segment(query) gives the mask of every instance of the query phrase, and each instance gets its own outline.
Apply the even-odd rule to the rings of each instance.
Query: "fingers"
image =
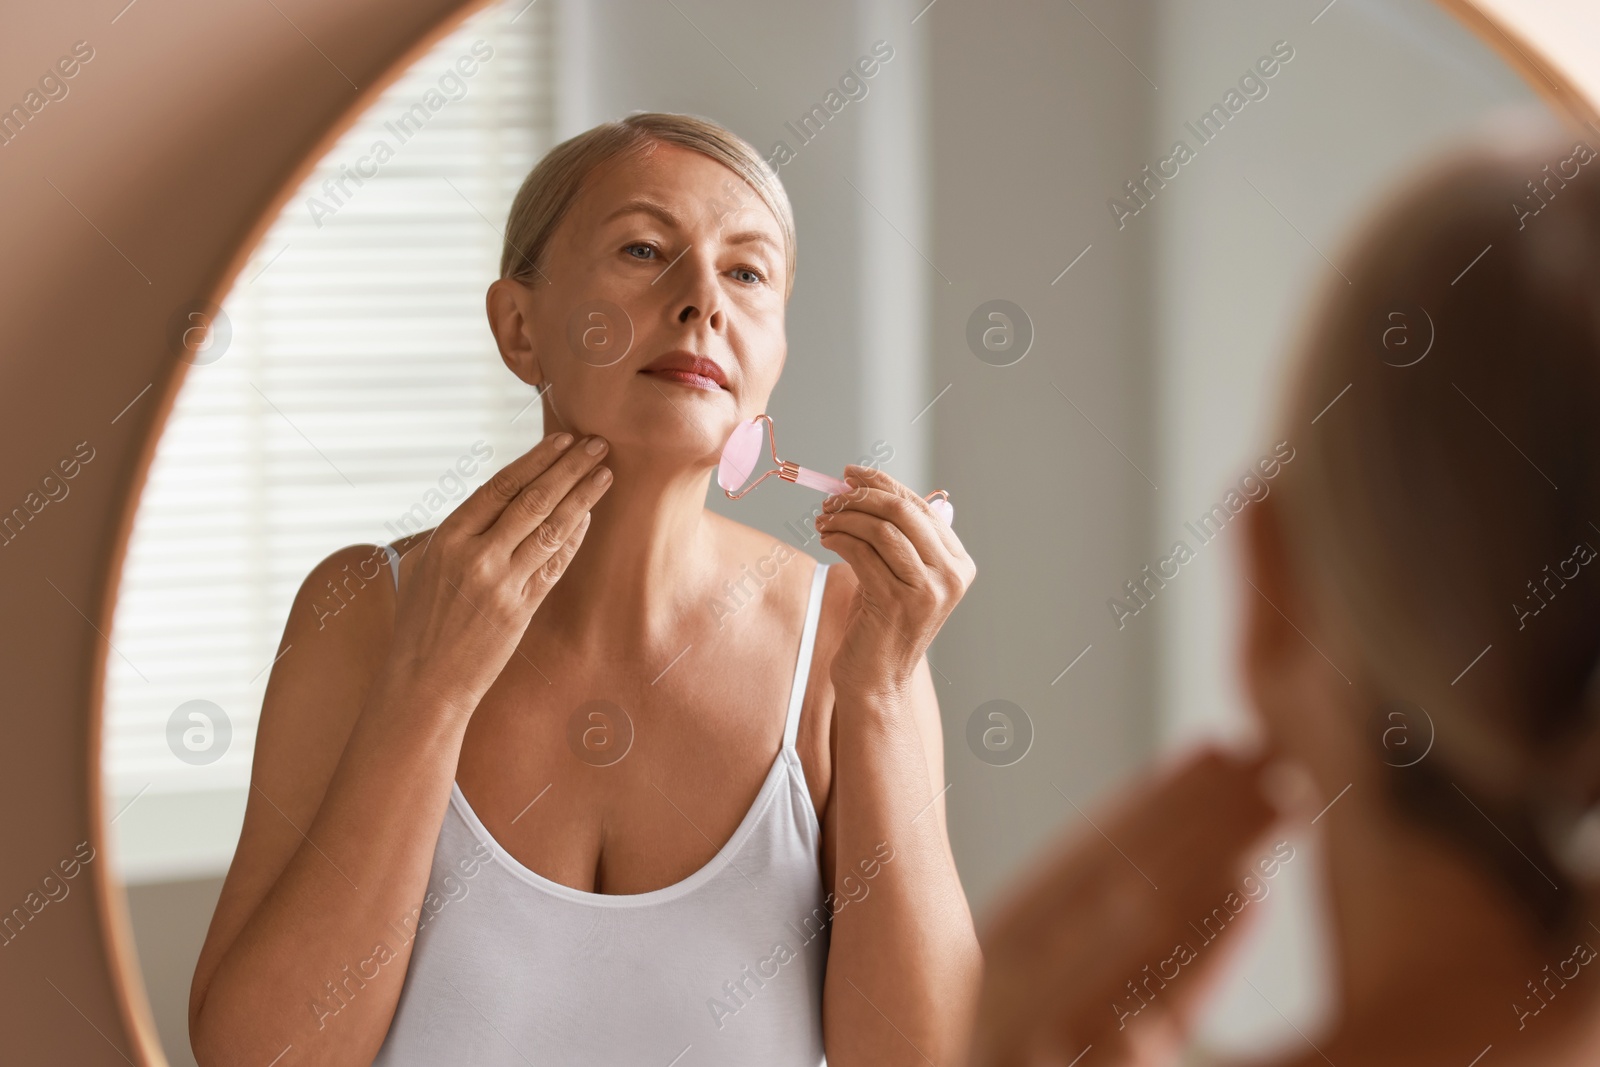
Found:
[[[1200,749],[1139,782],[1123,793],[1096,822],[1128,857],[1126,861],[1107,847],[1100,856],[1108,864],[1135,865],[1161,889],[1161,903],[1182,907],[1184,898],[1208,890],[1219,879],[1228,882],[1240,856],[1272,822],[1276,813],[1260,788],[1261,758],[1238,759],[1214,749]],[[1049,921],[1064,890],[1084,877],[1084,860],[1073,847],[1059,848],[1025,884],[1026,890],[1006,909],[1008,924],[1023,928]],[[1081,828],[1073,826],[1074,841]]]
[[[499,517],[485,533],[486,549],[499,559],[508,560],[528,536],[551,515],[566,497],[598,464],[607,451],[608,443],[598,436],[591,436],[578,441],[564,451],[543,471],[530,479],[505,505]],[[546,554],[553,553],[565,537],[548,541]]]
[[[1103,1026],[1122,1029],[1103,1005],[1119,1003],[1129,979],[1137,980],[1181,944],[1204,960],[1198,969],[1183,960],[1184,983],[1162,996],[1159,1009],[1141,1026],[1180,1007],[1189,1008],[1205,983],[1198,971],[1210,971],[1221,957],[1188,923],[1232,902],[1226,913],[1235,914],[1243,908],[1239,879],[1247,858],[1277,814],[1261,791],[1260,759],[1240,759],[1204,750],[1139,783],[1094,820],[1095,834],[1075,824],[1072,839],[1057,847],[1008,900],[983,935],[987,971],[983,1001],[986,1032],[997,1041],[1021,1040],[1030,1029],[1045,1027],[1081,1043]]]
[[[1152,803],[1137,806],[1125,816],[1126,835],[1135,848],[1143,849],[1150,862],[1177,892],[1164,900],[1171,908],[1180,896],[1201,896],[1233,883],[1238,867],[1278,815],[1262,789],[1262,757],[1236,758],[1215,750],[1204,750],[1180,763],[1157,792]]]
[[[562,432],[548,435],[531,449],[508,464],[467,497],[437,528],[448,533],[458,532],[469,535],[481,534],[492,526],[512,499],[533,479],[546,471],[573,443],[573,435]]]
[[[581,528],[586,529],[591,509],[612,483],[612,471],[603,465],[596,465],[572,487],[548,515],[524,537],[511,554],[510,571],[515,576],[529,575],[550,561],[569,545],[574,534]]]
[[[823,528],[820,539],[823,546],[836,553],[849,564],[860,584],[863,595],[877,599],[886,599],[901,582],[871,543],[851,534]]]
[[[562,576],[580,546],[589,527],[591,519],[589,512],[584,511],[576,526],[563,544],[541,564],[537,565],[523,587],[524,596],[535,596],[542,599]]]
[[[832,547],[826,539],[828,534],[842,534],[869,545],[895,579],[907,585],[918,586],[926,583],[926,567],[922,558],[905,533],[891,521],[866,511],[847,508],[824,514],[817,518],[817,528],[824,536],[824,544]]]
[[[976,577],[977,569],[955,532],[934,514],[928,502],[888,475],[872,468],[853,465],[847,468],[847,480],[856,485],[851,491],[832,497],[824,504],[825,514],[843,514],[849,511],[858,511],[875,516],[893,525],[913,547],[919,560],[929,569],[919,574],[914,584],[924,584],[935,575],[948,580],[947,590],[961,596]],[[909,583],[904,566],[894,566],[894,571]]]
[[[961,554],[963,550],[959,539],[951,528],[934,515],[927,501],[900,482],[879,469],[858,465],[848,465],[846,469],[846,480],[868,488],[881,490],[901,497],[912,510],[926,517],[928,525],[934,536],[952,553]]]
[[[837,495],[824,502],[822,521],[853,513],[869,516],[888,524],[898,531],[921,563],[938,567],[951,553],[932,527],[939,522],[924,503],[921,511],[913,500],[892,491],[862,484],[850,492]]]

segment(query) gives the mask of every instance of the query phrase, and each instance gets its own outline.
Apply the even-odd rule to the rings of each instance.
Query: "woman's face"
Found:
[[[764,411],[785,361],[785,260],[780,225],[753,190],[730,170],[705,155],[673,145],[657,144],[610,161],[591,174],[552,236],[540,274],[527,284],[499,280],[490,290],[489,313],[505,361],[525,382],[547,388],[545,406],[554,416],[545,429],[600,434],[611,443],[614,457],[711,466],[736,424]]]
[[[1423,744],[1417,723],[1409,739],[1403,720],[1380,737],[1391,750],[1374,752],[1373,708],[1361,668],[1359,647],[1347,625],[1333,614],[1293,564],[1281,493],[1249,505],[1244,514],[1243,574],[1249,583],[1242,594],[1243,634],[1238,650],[1243,681],[1267,747],[1276,755],[1289,758],[1309,770],[1326,803],[1351,784],[1365,796],[1381,794],[1379,757],[1389,756],[1389,762],[1411,757],[1405,743]]]

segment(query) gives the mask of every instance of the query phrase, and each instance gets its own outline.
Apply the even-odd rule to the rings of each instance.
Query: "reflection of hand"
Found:
[[[816,522],[823,546],[839,554],[851,567],[859,583],[857,599],[831,668],[831,677],[837,689],[859,692],[866,690],[907,691],[912,674],[927,648],[976,575],[976,566],[951,528],[936,517],[927,502],[892,477],[874,468],[850,465],[845,478],[853,490],[828,498]]]
[[[538,606],[563,573],[581,543],[589,524],[590,509],[610,485],[611,471],[598,465],[607,443],[597,436],[574,443],[571,434],[552,434],[502,469],[466,498],[434,531],[407,569],[401,585],[388,669],[404,675],[406,684],[436,695],[440,700],[469,714],[508,662]]]
[[[1069,1063],[1092,1045],[1092,1063],[1123,1065],[1169,1063],[1229,950],[1242,940],[1235,934],[1208,946],[1191,925],[1222,906],[1275,815],[1260,789],[1261,762],[1204,750],[1139,780],[1092,822],[1097,829],[1076,826],[1064,845],[1048,851],[994,914],[981,938],[986,970],[967,1067],[1026,1067],[1037,1062]],[[1147,978],[1185,942],[1194,948],[1186,964],[1164,984]],[[1128,983],[1148,992],[1146,1000],[1135,1000]]]

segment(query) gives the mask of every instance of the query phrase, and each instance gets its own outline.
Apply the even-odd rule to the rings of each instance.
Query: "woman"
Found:
[[[1262,790],[1261,760],[1274,757],[1303,767],[1318,794],[1296,804],[1322,836],[1336,1004],[1331,1027],[1294,1036],[1272,1065],[1591,1064],[1600,1056],[1597,884],[1600,852],[1600,574],[1592,573],[1600,536],[1600,184],[1585,168],[1596,153],[1570,140],[1464,152],[1410,186],[1368,225],[1308,326],[1304,359],[1276,433],[1294,449],[1270,496],[1247,508],[1244,674],[1265,746],[1255,759],[1211,753],[1186,757],[1131,788],[1097,823],[1126,856],[1094,837],[1046,860],[985,930],[986,974],[971,1064],[1025,1064],[1033,1053],[1083,1065],[1166,1062],[1253,911],[1251,902],[1293,853]],[[1279,998],[1270,986],[1255,991],[1270,1012]]]
[[[940,717],[923,652],[976,573],[958,540],[917,495],[876,469],[850,468],[851,493],[829,499],[817,521],[822,543],[846,561],[830,568],[704,508],[710,474],[733,427],[765,410],[785,361],[784,310],[794,274],[794,227],[785,191],[752,147],[721,127],[686,115],[636,114],[560,144],[529,174],[510,211],[500,277],[487,294],[488,319],[507,367],[541,391],[547,438],[492,477],[437,527],[379,551],[357,545],[334,553],[308,576],[292,609],[262,710],[246,824],[195,974],[190,1031],[200,1063],[618,1063],[873,1064],[957,1056],[981,963],[944,827]],[[319,619],[314,603],[328,583],[350,590],[337,617]],[[370,576],[392,554],[392,580],[349,589],[350,570]],[[744,592],[730,620],[725,589]]]

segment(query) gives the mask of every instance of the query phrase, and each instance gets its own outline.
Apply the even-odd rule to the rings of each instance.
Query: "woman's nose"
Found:
[[[683,274],[678,283],[686,288],[679,296],[676,317],[680,324],[686,324],[702,318],[714,329],[720,329],[723,324],[722,293],[717,281],[714,263],[690,253],[678,265]]]

